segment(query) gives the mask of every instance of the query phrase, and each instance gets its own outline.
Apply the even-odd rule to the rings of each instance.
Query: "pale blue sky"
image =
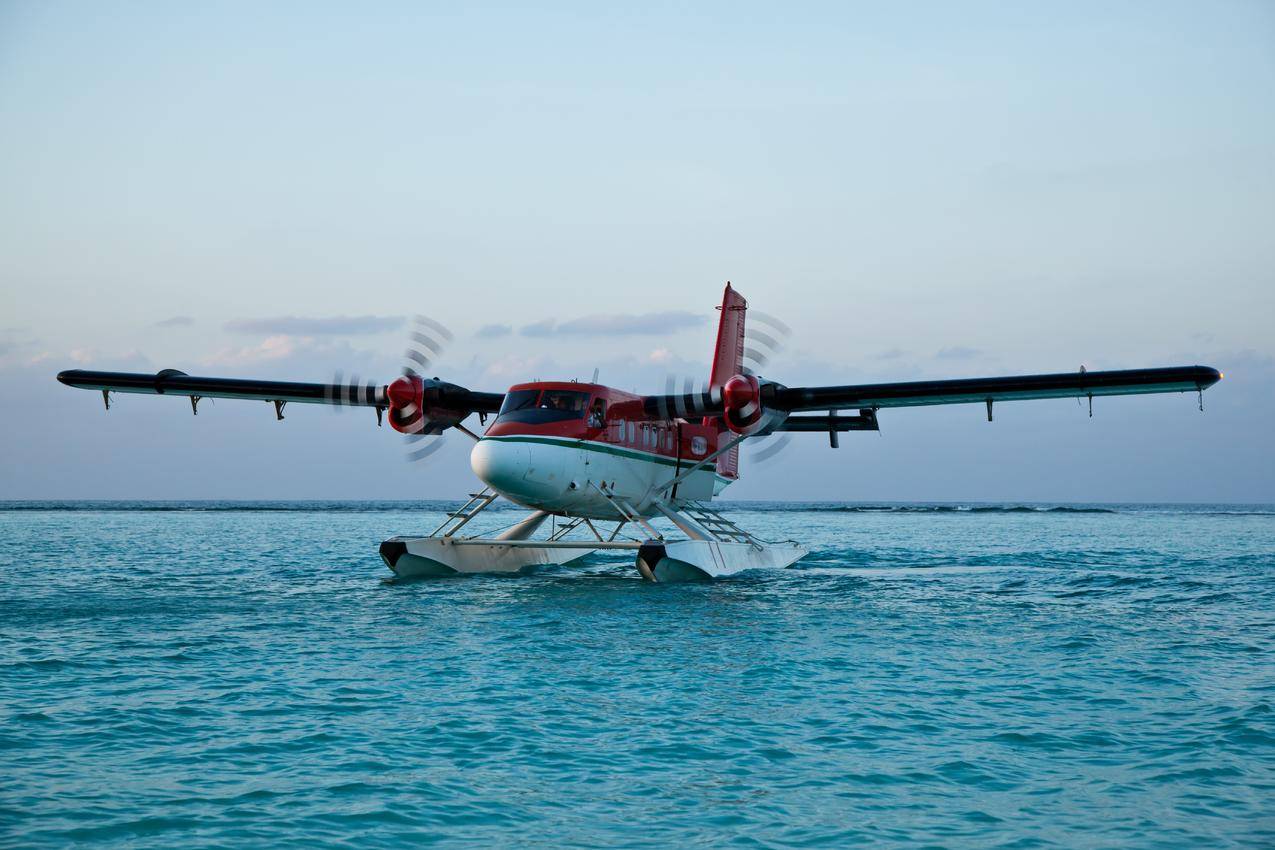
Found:
[[[1200,417],[1186,397],[1104,401],[1091,422],[1070,401],[1010,406],[989,426],[975,408],[883,413],[883,435],[849,435],[835,454],[816,436],[751,474],[732,494],[741,498],[1275,500],[1275,345],[1275,7],[1267,3],[724,5],[615,12],[591,4],[454,9],[452,4],[0,3],[0,378],[6,389],[0,497],[449,497],[469,486],[463,442],[457,439],[426,468],[404,464],[398,440],[353,414],[301,408],[276,424],[264,406],[222,403],[194,418],[175,400],[126,398],[107,417],[94,397],[53,384],[56,370],[76,366],[326,380],[336,370],[392,377],[402,348],[401,317],[424,311],[457,335],[440,373],[479,389],[498,390],[521,378],[601,375],[625,388],[660,390],[667,374],[706,372],[714,305],[726,278],[796,333],[769,373],[789,384],[1208,362],[1228,372]],[[598,336],[560,331],[594,314],[635,333]]]

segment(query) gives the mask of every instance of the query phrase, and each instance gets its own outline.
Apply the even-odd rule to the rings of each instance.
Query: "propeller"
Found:
[[[446,431],[453,422],[441,422],[430,416],[430,402],[438,400],[439,379],[425,377],[454,338],[452,332],[440,323],[426,316],[418,314],[414,317],[408,345],[404,353],[402,376],[387,386],[386,393],[389,402],[391,426],[405,435],[408,448],[406,455],[409,462],[423,461],[443,447],[447,441]]]
[[[664,395],[658,398],[655,413],[663,418],[683,418],[695,421],[705,415],[719,415],[724,409],[729,428],[739,434],[765,427],[759,422],[765,412],[761,409],[759,372],[783,351],[792,332],[789,326],[777,317],[749,308],[745,335],[742,371],[720,388],[711,388],[706,381],[680,375],[668,374],[665,381]],[[748,464],[766,465],[780,455],[790,445],[790,434],[760,434],[748,440],[743,447]]]
[[[404,354],[406,362],[403,369],[403,375],[407,377],[425,375],[430,367],[442,354],[446,347],[455,337],[443,324],[419,314],[414,317],[413,329],[409,336],[410,343]]]
[[[751,439],[744,444],[748,449],[747,459],[750,465],[762,467],[767,465],[785,451],[792,441],[792,434],[786,433],[773,432],[763,436]]]
[[[658,414],[665,419],[680,418],[691,420],[701,417],[710,409],[711,392],[707,381],[697,381],[689,376],[677,376],[670,374],[666,376],[664,397],[659,398]],[[677,386],[681,383],[680,392]]]
[[[747,315],[744,349],[744,370],[746,374],[757,374],[783,352],[792,333],[791,327],[777,317],[751,308]],[[790,434],[773,432],[745,442],[743,447],[746,460],[750,466],[766,466],[786,450],[792,439]]]
[[[748,309],[744,344],[743,361],[745,374],[757,374],[772,360],[783,351],[792,332],[788,325],[776,317],[760,311]]]
[[[408,445],[407,458],[411,463],[424,460],[439,450],[446,442],[446,431],[466,415],[467,410],[458,418],[456,410],[444,407],[441,403],[443,394],[449,390],[463,389],[434,378],[424,377],[442,355],[454,336],[448,328],[427,316],[417,315],[413,320],[403,358],[402,375],[386,386],[364,381],[354,374],[347,380],[343,371],[337,370],[331,383],[329,399],[339,412],[344,405],[377,406],[378,420],[384,410],[393,429],[403,434]]]

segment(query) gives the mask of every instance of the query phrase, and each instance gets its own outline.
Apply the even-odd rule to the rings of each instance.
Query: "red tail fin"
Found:
[[[745,333],[745,318],[747,303],[744,297],[734,290],[728,281],[724,291],[713,363],[710,375],[710,389],[720,389],[732,376],[743,373],[743,364]],[[720,474],[730,477],[738,477],[738,447],[717,458],[717,469]]]

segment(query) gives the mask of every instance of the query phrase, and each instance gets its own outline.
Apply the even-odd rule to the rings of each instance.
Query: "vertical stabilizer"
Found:
[[[712,367],[709,384],[711,389],[718,390],[732,377],[743,372],[746,300],[727,283],[724,292]],[[738,477],[738,447],[717,458],[717,469],[720,474],[730,477]]]

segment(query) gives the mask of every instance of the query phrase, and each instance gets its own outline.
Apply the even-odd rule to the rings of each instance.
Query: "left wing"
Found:
[[[1197,366],[1048,374],[854,385],[788,388],[775,385],[763,388],[762,399],[765,406],[790,412],[844,408],[880,409],[884,408],[1057,398],[1083,398],[1097,396],[1201,391],[1218,382],[1223,376],[1217,369]]]
[[[843,430],[875,429],[875,410],[886,408],[1023,400],[1178,392],[1201,392],[1223,378],[1218,369],[1197,366],[1063,373],[941,380],[790,388],[771,382],[759,383],[757,401],[762,408],[784,415],[797,412],[858,409],[864,413],[858,418],[846,418]],[[718,416],[724,412],[723,391],[719,388],[699,392],[644,397],[644,412],[652,418]],[[824,418],[791,417],[779,430],[827,430],[828,424]]]

